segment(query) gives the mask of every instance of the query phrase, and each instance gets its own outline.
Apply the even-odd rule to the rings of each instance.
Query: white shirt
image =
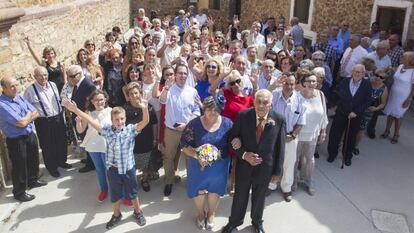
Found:
[[[154,36],[155,31],[156,32],[160,33],[161,37],[160,35],[160,41],[157,47],[160,47],[158,46],[164,44],[164,42],[166,35],[165,30],[161,29],[159,30],[161,31],[157,31],[154,29],[150,29],[148,33],[152,36]]]
[[[316,140],[319,135],[321,129],[325,129],[328,123],[328,120],[326,110],[326,106],[323,105],[327,102],[322,100],[322,98],[326,98],[321,93],[320,91],[315,97],[309,99],[302,97],[304,100],[303,104],[306,109],[304,116],[306,119],[306,124],[302,128],[298,136],[299,141],[311,141]]]
[[[344,70],[345,71],[341,71],[341,77],[351,77],[353,67],[357,64],[360,64],[363,57],[364,57],[369,53],[360,45],[353,49],[353,50],[349,47],[346,49],[340,63],[341,63],[341,67],[342,69],[342,65],[346,60],[348,56],[348,55],[352,50],[352,53],[348,63],[347,64]]]
[[[171,65],[172,61],[176,59],[180,54],[181,48],[179,45],[174,46],[176,47],[167,46],[167,48],[165,49],[163,58],[161,60],[161,67],[165,67],[166,66]]]
[[[152,95],[152,91],[155,84],[155,82],[154,82],[150,84],[145,84],[145,82],[142,82],[142,89],[145,93],[146,95],[146,99],[147,99],[149,104],[151,104],[155,112],[156,112],[160,111],[161,107],[161,105],[158,98],[153,98]]]
[[[255,34],[250,34],[248,40],[248,42],[251,42],[247,44],[249,45],[249,46],[253,44],[256,45],[257,45],[265,44],[265,39],[263,35],[259,33]]]
[[[359,88],[362,82],[362,79],[360,80],[356,83],[355,84],[352,78],[351,79],[349,83],[349,88],[352,96],[354,96]]]
[[[106,153],[107,151],[107,146],[105,138],[101,136],[100,135],[92,126],[88,124],[88,126],[86,134],[80,146],[85,148],[86,151],[91,152],[95,152]],[[101,111],[97,111],[89,112],[88,113],[95,121],[99,122],[101,126],[110,125],[112,124],[111,119],[111,112],[112,108],[108,107]]]
[[[34,83],[39,94],[40,100],[34,90],[33,85],[30,85],[26,90],[24,94],[24,98],[28,100],[34,107],[37,111],[41,117],[50,117],[58,115],[61,112],[62,108],[60,105],[60,98],[58,90],[56,86],[53,82],[48,82],[44,88],[36,81]],[[41,105],[42,103],[47,115],[46,116]]]
[[[269,85],[273,84],[279,78],[281,74],[281,72],[279,70],[275,69],[275,71],[271,73],[271,78],[268,80],[265,78],[262,72],[260,73],[258,83],[258,89],[267,89]]]
[[[373,60],[374,60],[376,68],[387,68],[391,66],[392,66],[391,60],[388,55],[386,55],[381,58],[378,55],[375,51],[368,54],[367,57],[372,59]]]
[[[200,15],[198,13],[195,17],[200,26],[201,29],[201,26],[205,24],[207,21],[207,16],[204,14]]]
[[[185,85],[181,88],[175,84],[168,90],[167,99],[165,104],[166,108],[165,119],[165,124],[167,128],[174,129],[174,123],[182,123],[187,124],[190,120],[193,115],[200,116],[200,107],[196,104],[195,99],[198,94],[195,88]]]
[[[284,98],[282,92],[282,88],[279,88],[272,92],[273,98],[272,105],[272,109],[276,112],[284,116],[286,120],[286,132],[291,133],[294,129],[295,125],[303,125],[306,123],[305,112],[306,108],[303,103],[304,101],[300,94],[296,91],[293,91],[292,95],[287,99]]]

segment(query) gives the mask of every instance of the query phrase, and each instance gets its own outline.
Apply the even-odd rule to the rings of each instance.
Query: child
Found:
[[[112,125],[101,126],[100,123],[94,120],[87,114],[78,109],[74,102],[67,100],[62,100],[62,105],[75,114],[84,119],[87,123],[98,131],[100,135],[106,139],[107,143],[106,165],[112,204],[113,202],[113,214],[110,220],[106,225],[107,230],[111,228],[121,220],[122,216],[120,209],[121,201],[123,197],[132,200],[134,207],[134,215],[139,226],[143,226],[147,223],[141,209],[137,195],[138,184],[136,178],[136,173],[133,150],[135,142],[135,138],[149,122],[148,103],[145,98],[141,98],[139,106],[142,110],[143,116],[142,120],[138,123],[125,126],[126,118],[125,110],[121,107],[114,107],[111,112],[111,117]]]

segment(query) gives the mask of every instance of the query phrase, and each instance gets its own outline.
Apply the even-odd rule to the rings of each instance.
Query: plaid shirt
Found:
[[[400,60],[404,52],[403,48],[401,46],[397,45],[396,46],[388,51],[388,56],[390,57],[391,61],[392,67],[398,67],[400,64]]]
[[[321,51],[324,52],[325,56],[325,62],[329,65],[337,60],[337,57],[336,48],[335,48],[328,44],[323,45],[319,43],[315,43],[312,47],[312,53],[317,51]]]
[[[107,143],[106,166],[108,170],[111,166],[118,167],[118,174],[126,174],[126,170],[127,171],[133,168],[135,164],[133,151],[135,143],[135,138],[140,132],[136,128],[136,124],[129,124],[120,130],[116,129],[109,125],[102,128],[101,135],[106,139]]]

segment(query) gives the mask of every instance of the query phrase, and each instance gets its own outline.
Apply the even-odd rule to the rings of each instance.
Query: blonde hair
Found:
[[[241,86],[243,87],[244,85],[244,81],[241,75],[237,70],[233,70],[226,78],[226,83],[225,85],[226,89],[230,89],[230,87],[231,87],[229,83],[238,79],[240,79],[241,80],[240,85]]]
[[[112,107],[111,113],[111,117],[113,117],[117,115],[123,114],[125,115],[126,113],[124,108],[122,107],[114,107],[113,109]]]

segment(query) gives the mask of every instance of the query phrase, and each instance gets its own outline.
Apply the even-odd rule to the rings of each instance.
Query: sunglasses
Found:
[[[217,66],[213,65],[207,65],[206,68],[209,69],[217,69]]]
[[[94,46],[96,45],[92,43],[88,43],[88,44],[85,45],[87,46]]]
[[[279,28],[276,30],[280,31],[284,31],[284,29],[283,28]]]
[[[386,79],[386,77],[376,74],[373,74],[376,76],[380,78],[381,79]]]
[[[240,84],[241,83],[241,79],[237,79],[237,80],[229,82],[230,87],[231,86],[234,86],[236,84]]]
[[[81,73],[79,72],[77,73],[76,73],[72,75],[68,75],[68,78],[71,79],[77,78],[75,77]]]

